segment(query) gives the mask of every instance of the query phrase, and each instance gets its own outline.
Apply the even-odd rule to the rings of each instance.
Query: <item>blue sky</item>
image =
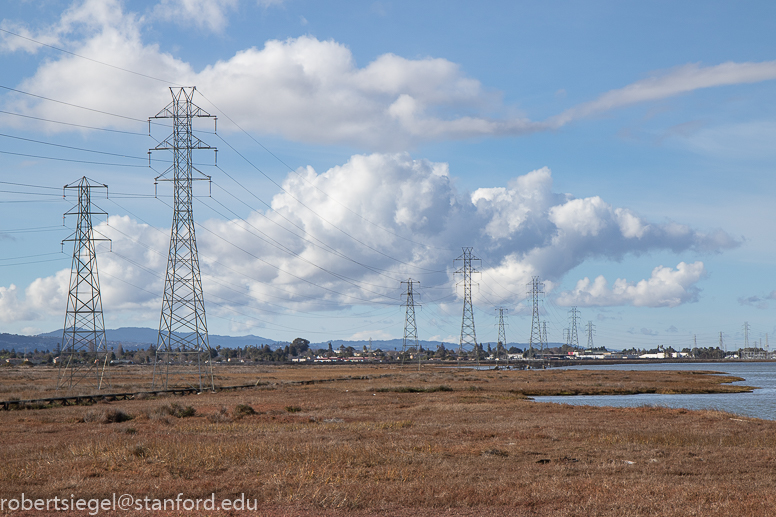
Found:
[[[524,285],[536,274],[547,283],[542,309],[551,342],[562,341],[571,305],[596,326],[595,344],[614,348],[670,346],[717,346],[721,331],[728,347],[742,346],[744,321],[751,323],[751,340],[773,335],[776,285],[772,274],[776,244],[770,226],[776,137],[774,31],[776,6],[768,2],[355,2],[310,2],[291,0],[165,0],[149,2],[27,0],[3,6],[0,38],[0,111],[0,202],[0,331],[35,334],[63,324],[71,248],[59,246],[76,221],[59,226],[75,199],[61,199],[61,186],[85,175],[110,186],[111,198],[97,202],[110,216],[98,229],[113,239],[113,252],[101,247],[98,259],[107,327],[158,325],[171,214],[169,185],[161,184],[154,199],[154,172],[142,159],[167,130],[155,127],[149,139],[144,121],[169,103],[169,86],[197,85],[196,103],[219,118],[218,136],[203,124],[201,137],[219,149],[218,169],[204,150],[195,158],[213,179],[212,198],[206,185],[198,184],[195,210],[210,333],[252,334],[280,340],[402,337],[401,279],[420,279],[423,307],[417,318],[420,339],[458,341],[462,289],[455,290],[454,260],[467,245],[483,260],[475,294],[477,337],[482,342],[496,341],[494,306],[509,307],[508,341],[527,342],[530,328]]]

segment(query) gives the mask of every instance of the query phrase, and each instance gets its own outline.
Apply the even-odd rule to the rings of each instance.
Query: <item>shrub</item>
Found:
[[[99,423],[104,424],[125,422],[133,419],[132,416],[119,409],[109,409],[101,411],[90,410],[85,413],[81,419],[81,422],[88,423]]]
[[[241,418],[245,416],[255,415],[256,411],[249,405],[245,404],[237,404],[234,410],[234,414],[235,418]]]
[[[221,407],[217,413],[210,414],[207,416],[208,420],[212,423],[220,423],[231,422],[232,418],[229,416],[228,411],[226,407]]]
[[[302,408],[298,406],[286,406],[285,410],[290,413],[302,412]]]
[[[183,406],[177,403],[171,403],[165,405],[159,406],[148,413],[148,418],[155,420],[165,420],[165,418],[171,416],[177,418],[184,418],[194,416],[197,410],[191,406]]]

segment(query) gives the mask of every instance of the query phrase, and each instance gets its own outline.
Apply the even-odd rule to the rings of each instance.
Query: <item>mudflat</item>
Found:
[[[776,497],[772,490],[776,468],[776,422],[740,417],[729,413],[648,407],[604,408],[532,402],[530,396],[560,394],[715,393],[753,389],[728,384],[738,378],[712,372],[575,371],[571,370],[493,371],[359,365],[298,367],[222,367],[215,371],[217,386],[253,384],[253,388],[185,396],[146,396],[89,405],[0,411],[0,499],[70,497],[111,499],[114,494],[153,499],[207,498],[255,501],[259,510],[132,510],[131,515],[378,515],[384,516],[467,515],[768,515],[776,512]],[[56,369],[14,367],[0,370],[1,399],[46,397],[56,378]],[[111,390],[140,391],[148,380],[148,369],[128,367],[111,373]],[[129,515],[126,511],[109,508],[98,515]],[[40,511],[20,512],[2,512],[40,516]],[[86,515],[88,510],[60,514]]]

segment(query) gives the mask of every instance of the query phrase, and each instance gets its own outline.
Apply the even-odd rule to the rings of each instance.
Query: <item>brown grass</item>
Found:
[[[260,500],[263,515],[574,515],[767,515],[776,512],[772,483],[776,459],[776,423],[717,412],[659,408],[596,408],[531,402],[525,395],[563,389],[578,392],[655,392],[725,388],[718,375],[673,372],[465,371],[431,369],[421,372],[382,368],[274,368],[237,371],[236,374],[270,383],[261,389],[96,404],[92,406],[0,412],[3,446],[0,450],[0,496],[46,497],[76,494],[80,497],[109,497],[113,492],[153,497],[205,497],[215,492],[217,499],[244,495]],[[304,385],[299,381],[348,379]],[[114,418],[117,410],[133,419]]]

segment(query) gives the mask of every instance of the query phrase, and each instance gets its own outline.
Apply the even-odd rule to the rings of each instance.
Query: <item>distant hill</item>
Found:
[[[158,330],[144,327],[121,327],[123,328],[105,330],[109,345],[118,345],[120,342],[125,349],[146,348],[157,343]],[[35,336],[26,336],[10,334],[0,334],[0,349],[23,351],[26,347],[30,351],[35,349],[42,350],[54,350],[62,337],[62,329]],[[212,347],[232,348],[250,346],[262,346],[266,344],[271,347],[284,346],[292,341],[277,341],[259,336],[252,335],[240,336],[226,336],[210,334],[209,339]],[[330,341],[334,349],[344,346],[360,350],[365,346],[369,346],[369,340],[351,340],[333,339],[309,344],[312,349],[326,349]],[[372,349],[393,350],[401,350],[403,339],[392,339],[390,340],[372,340]],[[442,341],[435,341],[419,340],[420,345],[425,349],[436,350]],[[458,343],[443,342],[444,346],[450,350],[457,350]],[[508,343],[507,348],[514,346],[524,350],[528,345],[524,343]],[[560,346],[560,343],[551,343],[550,346]],[[482,344],[487,349],[488,341]],[[495,343],[490,342],[491,347],[495,347]]]
[[[117,344],[121,343],[123,347],[128,349],[145,348],[151,345],[156,345],[158,336],[158,330],[144,327],[124,327],[116,329],[106,329],[106,337],[109,344]],[[282,343],[274,340],[258,336],[251,335],[236,337],[210,334],[209,339],[211,347],[219,346],[229,348],[243,347],[251,345],[262,345],[266,344],[271,346]],[[50,347],[45,348],[55,349],[56,343],[61,342],[62,330],[56,330],[36,336],[16,336],[28,340],[51,343]],[[4,345],[0,338],[0,348],[11,349]],[[13,340],[8,340],[7,343],[13,343]],[[15,345],[13,348],[19,350]]]

